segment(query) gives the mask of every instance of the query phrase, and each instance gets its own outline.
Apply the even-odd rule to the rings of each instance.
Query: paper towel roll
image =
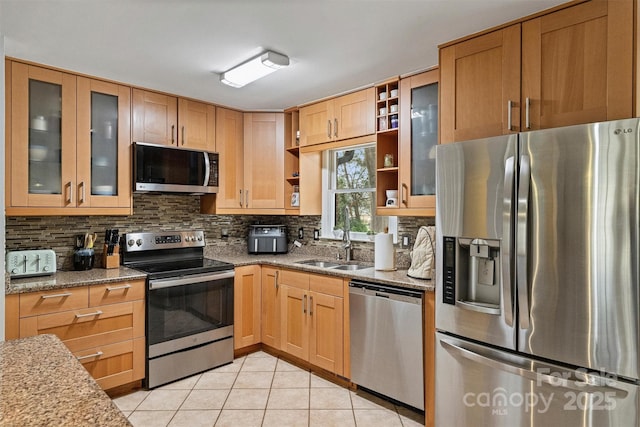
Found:
[[[393,234],[380,233],[375,236],[375,270],[390,271],[395,269],[395,249],[393,243]]]

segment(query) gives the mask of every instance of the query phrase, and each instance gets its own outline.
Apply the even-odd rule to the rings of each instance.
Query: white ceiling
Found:
[[[244,110],[280,110],[368,85],[390,77],[414,72],[438,64],[437,45],[564,2],[560,0],[180,0],[0,0],[0,33],[4,33],[6,55],[148,88],[194,98]],[[234,89],[221,84],[217,74],[267,49],[290,56],[290,66],[242,88]]]

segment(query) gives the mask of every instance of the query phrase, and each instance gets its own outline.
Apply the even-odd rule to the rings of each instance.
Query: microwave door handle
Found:
[[[209,154],[207,152],[203,152],[204,157],[205,171],[204,181],[203,186],[208,186],[211,170],[211,166],[209,158]],[[184,143],[184,139],[183,137],[183,141]]]
[[[529,329],[530,324],[529,301],[529,293],[527,266],[527,239],[528,205],[531,173],[530,168],[530,160],[528,155],[522,155],[520,159],[520,168],[519,183],[517,205],[517,223],[516,261],[517,283],[520,324],[520,329]]]
[[[505,164],[503,199],[503,243],[501,249],[502,289],[505,320],[508,326],[513,326],[513,310],[511,262],[512,236],[512,226],[511,226],[513,206],[514,166],[515,158],[512,156],[506,159]]]

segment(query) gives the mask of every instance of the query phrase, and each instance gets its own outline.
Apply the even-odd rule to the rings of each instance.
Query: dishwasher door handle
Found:
[[[378,297],[387,298],[387,299],[391,297],[389,296],[391,295],[378,292],[375,292],[375,296]]]

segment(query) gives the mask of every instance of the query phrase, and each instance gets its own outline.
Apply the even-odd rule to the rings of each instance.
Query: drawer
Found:
[[[339,297],[343,297],[344,293],[344,289],[343,278],[338,277],[326,276],[321,275],[311,274],[309,278],[310,282],[310,290],[316,292],[335,296]]]
[[[88,308],[88,290],[86,286],[81,287],[67,288],[54,290],[20,294],[20,318],[44,314],[55,313],[70,310]]]
[[[145,280],[133,280],[135,281],[117,282],[94,285],[89,286],[89,306],[93,307],[107,304],[111,304],[144,299],[145,293]]]
[[[59,337],[72,352],[88,349],[101,345],[109,344],[144,336],[144,301],[138,301],[115,304],[94,308],[89,308],[27,318],[20,319],[20,336],[23,337],[41,334],[53,334]]]
[[[304,272],[288,270],[281,270],[279,283],[283,285],[299,288],[305,290],[309,290],[309,274]]]
[[[102,345],[86,350],[74,352],[74,354],[100,386],[105,390],[144,378],[145,366],[144,367],[145,355],[145,338],[137,338],[137,339],[106,345]]]

